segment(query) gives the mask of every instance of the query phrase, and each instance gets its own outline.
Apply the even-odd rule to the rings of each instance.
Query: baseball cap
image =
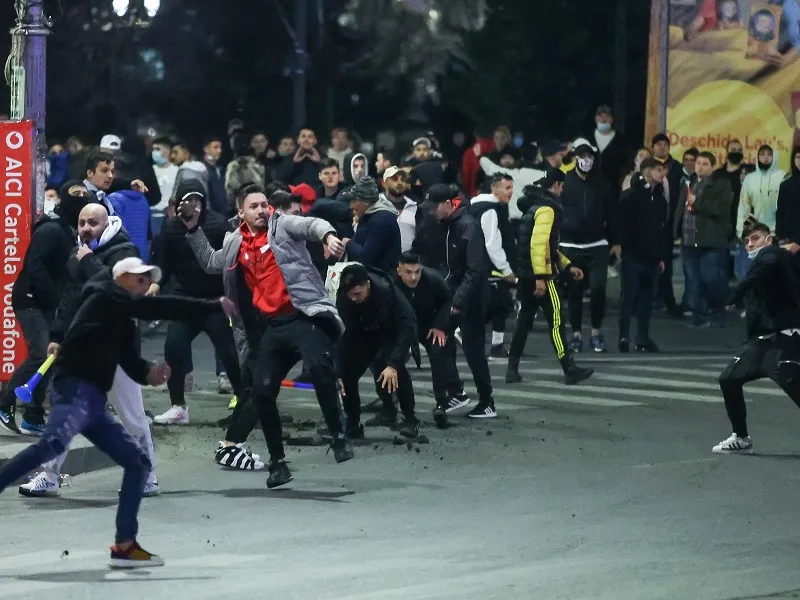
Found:
[[[121,260],[114,265],[112,269],[112,274],[115,279],[125,274],[139,274],[150,273],[153,283],[157,283],[161,280],[162,273],[161,269],[154,265],[145,264],[140,258],[134,257],[130,257]]]
[[[443,184],[433,184],[428,190],[425,197],[425,202],[433,204],[441,204],[456,197],[458,194],[451,189],[449,185]]]
[[[404,173],[406,172],[396,166],[391,166],[386,169],[383,175],[384,180],[390,179],[395,176],[399,173]]]
[[[588,150],[595,155],[597,153],[597,149],[593,146],[590,143],[587,139],[583,138],[578,138],[572,143],[573,152],[577,155]]]
[[[107,134],[102,137],[99,147],[105,150],[121,150],[121,140],[119,136],[111,134]]]
[[[606,104],[602,104],[597,107],[596,111],[596,115],[604,115],[602,114],[612,115],[612,110],[610,106]]]
[[[427,146],[425,147],[431,148],[432,146],[431,140],[425,137],[421,137],[416,139],[413,141],[412,147],[416,147],[416,146],[421,144]]]

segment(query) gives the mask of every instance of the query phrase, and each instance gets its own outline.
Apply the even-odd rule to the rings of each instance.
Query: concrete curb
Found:
[[[72,476],[78,475],[114,466],[114,461],[98,449],[82,436],[78,436],[73,442],[69,449],[67,456],[62,468],[62,473]],[[30,438],[26,436],[1,436],[0,441],[0,468],[3,468],[8,461],[35,441],[35,438]],[[26,478],[23,479],[14,483],[24,483]]]

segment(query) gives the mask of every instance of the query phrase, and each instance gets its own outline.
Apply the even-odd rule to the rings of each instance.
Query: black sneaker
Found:
[[[659,346],[651,340],[646,341],[648,342],[642,343],[635,343],[635,351],[645,353],[656,353],[660,352]]]
[[[447,413],[445,403],[438,403],[433,410],[433,417],[436,427],[443,429],[447,427]]]
[[[348,422],[346,427],[345,435],[350,439],[364,439],[365,437],[364,425],[360,423],[354,425]]]
[[[472,410],[468,412],[466,416],[469,418],[483,419],[488,418],[493,418],[497,416],[495,406],[493,402],[485,402],[481,401]]]
[[[267,480],[267,487],[271,489],[288,484],[293,480],[293,476],[286,463],[284,460],[273,461],[272,460],[269,465],[269,470],[270,474]]]
[[[12,407],[4,409],[0,409],[0,426],[11,433],[21,434],[21,432],[15,421],[15,407]]]
[[[625,338],[619,340],[619,352],[622,353],[629,353],[630,351],[630,343],[629,339]]]
[[[497,345],[493,345],[490,352],[490,358],[508,358],[508,352],[503,344],[499,344]]]
[[[368,404],[362,407],[362,412],[373,413],[380,413],[383,409],[383,401],[379,398],[377,398]]]
[[[456,394],[449,395],[447,403],[445,407],[447,414],[466,406],[470,403],[470,398],[465,392],[461,391],[460,393]]]
[[[386,427],[392,429],[397,429],[398,419],[396,415],[387,415],[382,412],[364,422],[365,427]]]
[[[587,379],[593,375],[595,369],[587,368],[582,368],[577,366],[573,366],[566,371],[565,376],[565,381],[566,385],[575,385]]]
[[[401,436],[412,439],[418,438],[421,422],[414,416],[409,418],[405,418],[398,430]]]
[[[354,453],[352,448],[344,434],[340,434],[335,436],[330,447],[334,450],[334,457],[337,463],[348,461],[354,458]]]

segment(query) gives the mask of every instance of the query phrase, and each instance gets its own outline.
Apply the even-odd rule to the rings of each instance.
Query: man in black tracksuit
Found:
[[[739,284],[727,304],[733,308],[739,300],[744,302],[749,341],[719,376],[719,381],[727,413],[733,427],[733,434],[712,448],[713,453],[747,452],[753,448],[747,428],[743,385],[767,377],[781,387],[800,408],[800,271],[796,255],[774,245],[770,229],[762,223],[751,223],[743,232],[745,247],[752,261],[746,277]]]
[[[439,427],[444,427],[447,422],[447,413],[467,405],[470,398],[463,392],[463,384],[458,373],[455,361],[455,343],[450,322],[451,293],[443,277],[434,269],[422,266],[420,257],[407,251],[401,255],[394,282],[410,303],[415,313],[417,324],[417,340],[425,349],[429,357],[431,370],[432,384],[436,405],[433,412],[434,420]]]
[[[339,345],[339,367],[344,407],[347,418],[347,432],[350,437],[363,437],[363,429],[360,423],[361,405],[358,381],[373,363],[379,372],[376,378],[376,385],[383,403],[383,411],[372,422],[399,430],[404,437],[417,438],[420,423],[415,414],[415,401],[413,383],[405,365],[407,355],[417,333],[417,322],[411,305],[389,276],[378,270],[357,263],[343,268],[335,305],[346,328]],[[402,424],[397,424],[397,415],[391,394],[396,391],[404,419]]]
[[[605,177],[597,166],[595,149],[587,144],[582,144],[575,148],[576,168],[566,174],[562,196],[563,212],[561,228],[560,250],[586,275],[583,280],[571,283],[568,290],[569,317],[573,336],[569,344],[571,351],[578,352],[583,350],[582,326],[583,294],[587,280],[591,293],[590,309],[591,319],[591,329],[590,348],[596,352],[604,352],[608,349],[601,329],[606,307],[606,288],[609,254],[609,250],[619,258],[622,249],[617,245],[617,201]]]
[[[172,408],[165,413],[156,417],[155,422],[162,424],[188,424],[188,410],[186,406],[184,382],[186,375],[192,371],[192,342],[202,332],[206,333],[213,345],[233,386],[234,394],[240,395],[241,378],[240,369],[233,333],[227,318],[219,312],[196,319],[170,322],[165,342],[165,358],[172,370],[167,384]],[[163,273],[161,281],[150,290],[150,294],[157,294],[173,275],[177,280],[174,294],[199,299],[213,299],[223,295],[222,275],[205,273],[186,240],[186,229],[179,214],[165,221],[160,235],[157,262]],[[190,179],[180,183],[175,192],[176,204],[193,202],[200,207],[199,225],[214,250],[220,249],[229,227],[227,220],[216,212],[208,210],[204,187],[199,181]]]
[[[66,263],[76,243],[75,238],[80,210],[85,206],[87,190],[80,181],[71,181],[64,184],[59,192],[61,200],[53,216],[44,215],[33,225],[30,245],[22,263],[22,267],[12,290],[12,307],[26,343],[28,355],[26,359],[13,373],[0,404],[0,426],[14,433],[37,434],[44,426],[44,412],[43,403],[48,381],[41,382],[35,390],[32,403],[26,405],[20,429],[15,420],[16,397],[14,392],[15,388],[25,383],[38,369],[46,358],[51,325],[63,291],[67,283]]]
[[[517,266],[519,279],[518,296],[521,306],[510,347],[508,367],[505,378],[507,383],[518,383],[523,380],[519,372],[519,362],[537,311],[542,308],[550,330],[551,342],[564,373],[566,385],[574,385],[594,374],[592,369],[583,369],[577,366],[568,347],[562,318],[561,301],[557,281],[560,274],[568,272],[573,279],[580,281],[583,277],[583,272],[571,263],[558,249],[560,228],[563,209],[559,197],[563,188],[564,174],[559,170],[552,170],[535,185],[526,187],[522,198],[518,199],[518,206],[523,213],[520,225]]]
[[[651,158],[643,161],[640,167],[640,173],[634,173],[630,187],[620,198],[620,233],[622,245],[621,269],[622,273],[622,298],[619,320],[619,351],[625,353],[630,351],[630,322],[634,311],[637,319],[637,326],[635,350],[641,352],[658,352],[658,346],[650,339],[649,328],[659,276],[665,270],[667,261],[671,260],[672,245],[669,202],[665,195],[663,183],[665,175],[664,165],[659,161]]]
[[[485,320],[489,297],[488,278],[490,266],[482,230],[478,221],[468,213],[468,208],[463,206],[460,198],[453,198],[449,187],[443,184],[431,186],[426,196],[426,204],[433,206],[435,217],[447,225],[447,253],[448,275],[446,279],[452,294],[451,313],[453,325],[460,325],[464,356],[472,373],[480,402],[466,415],[471,418],[492,418],[496,416],[491,379],[485,348],[486,341]]]

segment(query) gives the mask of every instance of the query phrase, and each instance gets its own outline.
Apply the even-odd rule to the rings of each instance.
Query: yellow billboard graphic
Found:
[[[664,86],[660,110],[661,124],[666,116],[666,129],[672,143],[674,156],[691,147],[714,152],[722,162],[726,143],[735,137],[744,144],[746,161],[754,163],[759,145],[769,144],[777,151],[780,167],[789,170],[791,147],[800,141],[800,0],[653,0],[653,27],[660,31],[651,32],[651,59],[654,52],[661,55],[660,60],[651,60],[648,105],[656,102],[657,90]],[[648,134],[659,128],[653,121],[656,111],[649,108]],[[660,66],[664,68],[660,72],[652,72]]]

